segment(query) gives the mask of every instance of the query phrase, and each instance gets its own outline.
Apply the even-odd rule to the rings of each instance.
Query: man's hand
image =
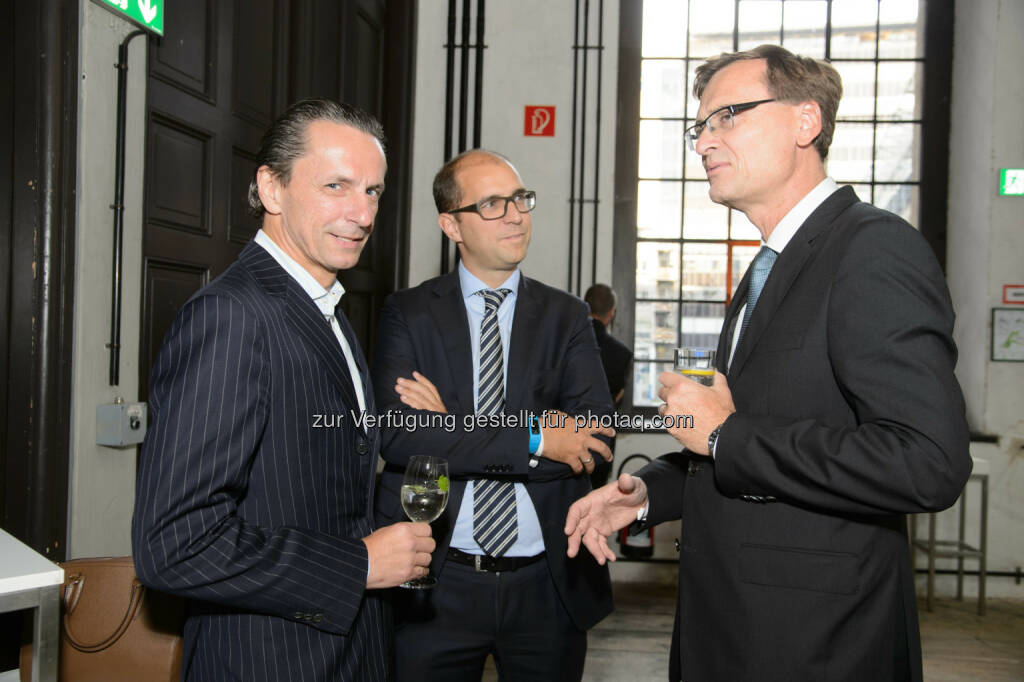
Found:
[[[636,521],[639,509],[647,502],[647,489],[642,479],[623,473],[617,480],[595,490],[573,503],[568,512],[564,531],[568,537],[568,557],[575,557],[582,542],[601,566],[607,561],[616,561],[616,556],[607,543],[607,536]]]
[[[595,468],[594,457],[599,456],[608,461],[612,460],[613,454],[606,444],[594,436],[598,434],[611,438],[615,435],[615,431],[609,427],[599,427],[596,422],[596,417],[591,423],[581,426],[573,417],[557,411],[550,411],[540,420],[543,439],[542,456],[546,459],[557,461],[570,466],[575,474],[579,474],[585,470],[589,475]]]
[[[725,421],[727,417],[736,411],[725,376],[716,371],[713,385],[709,387],[687,378],[679,373],[667,371],[660,374],[659,379],[662,385],[657,394],[665,403],[659,407],[659,413],[663,416],[672,415],[676,417],[674,426],[666,430],[689,451],[701,455],[708,455],[708,438],[711,432]],[[683,428],[682,415],[693,415],[693,428]]]
[[[428,523],[402,522],[380,528],[362,539],[368,550],[369,572],[366,585],[368,589],[379,589],[397,586],[411,579],[427,575],[435,542],[431,536],[431,529]]]
[[[434,412],[447,413],[447,409],[442,400],[437,389],[431,381],[415,370],[412,379],[397,378],[395,389],[399,396],[401,401],[412,408]]]

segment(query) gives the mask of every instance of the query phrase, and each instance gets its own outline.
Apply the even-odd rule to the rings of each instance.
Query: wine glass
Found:
[[[440,516],[447,504],[449,492],[448,464],[446,459],[432,456],[411,456],[406,468],[400,494],[402,507],[407,515],[412,521],[430,523]],[[419,578],[415,578],[400,585],[404,588],[415,589],[431,589],[436,585],[437,579],[429,575]]]

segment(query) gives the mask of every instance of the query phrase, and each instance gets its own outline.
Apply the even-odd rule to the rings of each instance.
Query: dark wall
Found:
[[[76,157],[76,139],[78,3],[40,0],[28,3],[4,3],[0,23],[0,209],[0,285],[4,294],[0,312],[0,378],[3,384],[0,408],[0,527],[53,560],[64,559],[67,526],[72,296],[74,253],[74,192]],[[13,668],[19,639],[20,613],[0,619],[0,669]]]

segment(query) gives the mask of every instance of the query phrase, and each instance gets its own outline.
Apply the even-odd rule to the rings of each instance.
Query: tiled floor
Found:
[[[936,600],[935,611],[928,614],[920,604],[920,613],[925,682],[1024,682],[1024,600],[988,599],[986,616],[977,616],[975,600],[959,601],[949,598]],[[675,601],[675,589],[664,585],[641,583],[619,583],[614,586],[617,610],[590,632],[584,682],[666,682],[669,650]],[[496,682],[498,677],[490,662],[482,679],[486,682]]]

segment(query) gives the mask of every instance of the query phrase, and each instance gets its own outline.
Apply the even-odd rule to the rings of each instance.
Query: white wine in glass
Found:
[[[676,370],[688,378],[707,386],[712,386],[714,378],[716,349],[708,348],[680,347],[675,349],[674,364]]]
[[[430,523],[440,516],[447,504],[449,493],[448,463],[445,459],[431,456],[412,456],[407,465],[400,494],[402,507],[411,521]],[[428,575],[405,582],[400,587],[412,589],[432,589],[436,584],[436,578]]]

